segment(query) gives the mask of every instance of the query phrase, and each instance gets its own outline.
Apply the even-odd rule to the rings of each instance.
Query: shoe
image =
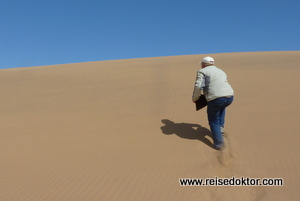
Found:
[[[223,135],[224,131],[224,127],[220,127],[221,132]]]
[[[222,151],[224,148],[224,144],[223,144],[219,147],[215,147],[216,150]]]

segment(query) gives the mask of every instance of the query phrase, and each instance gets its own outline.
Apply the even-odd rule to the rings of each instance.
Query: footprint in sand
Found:
[[[235,151],[237,148],[235,141],[233,140],[231,135],[229,133],[225,132],[223,137],[224,141],[224,147],[220,150],[217,153],[217,157],[220,163],[224,165],[228,165],[229,164],[233,161],[236,156]]]

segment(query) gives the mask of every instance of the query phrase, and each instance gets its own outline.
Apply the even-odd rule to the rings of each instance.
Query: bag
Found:
[[[205,107],[206,105],[207,107],[207,101],[205,97],[205,95],[201,95],[197,101],[195,102],[196,106],[196,111],[197,111]]]

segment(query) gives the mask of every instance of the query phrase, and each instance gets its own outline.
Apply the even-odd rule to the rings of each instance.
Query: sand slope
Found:
[[[0,70],[1,95],[0,100],[0,160],[1,164],[0,201],[26,200],[31,201],[76,200],[107,200],[111,201],[128,200],[246,200],[299,200],[300,176],[299,148],[298,144],[300,127],[299,120],[300,109],[299,78],[300,50],[290,52],[267,52],[212,54],[216,61],[216,65],[226,71],[230,83],[235,91],[235,99],[233,105],[228,108],[226,127],[228,134],[226,138],[227,146],[222,152],[214,150],[205,110],[196,112],[191,98],[196,72],[200,67],[198,63],[205,55],[196,55],[107,61]],[[217,187],[213,186],[191,187],[183,187],[179,185],[179,178],[206,178],[215,176],[222,177],[284,178],[284,187]]]

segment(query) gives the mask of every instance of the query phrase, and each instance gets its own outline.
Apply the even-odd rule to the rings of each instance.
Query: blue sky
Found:
[[[274,51],[300,50],[300,11],[300,0],[229,0],[225,1],[217,0],[204,1],[198,0],[66,0],[0,0],[0,24],[1,28],[0,35],[0,69],[20,67],[38,66],[95,61],[137,58],[166,56],[200,54],[235,52]]]

